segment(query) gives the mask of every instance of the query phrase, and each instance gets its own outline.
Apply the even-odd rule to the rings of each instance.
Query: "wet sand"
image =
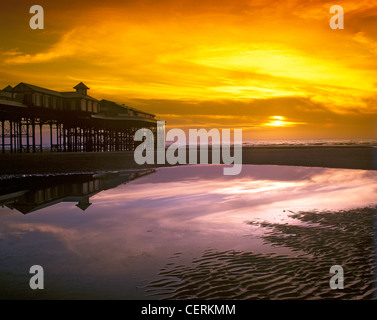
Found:
[[[131,150],[126,152],[86,153],[50,153],[50,152],[30,154],[0,154],[0,175],[23,174],[46,174],[69,173],[84,173],[130,169],[145,167],[149,168],[168,165],[145,165],[141,166],[134,162],[134,154]],[[243,147],[243,164],[263,164],[337,168],[373,170],[377,170],[377,148],[370,147],[344,146],[333,146],[329,147],[319,146],[299,146],[295,147],[289,146],[282,146],[278,147]],[[211,156],[208,161],[211,163]]]
[[[347,211],[333,212],[304,212],[292,215],[292,218],[303,224],[296,225],[250,221],[246,223],[259,226],[267,231],[262,235],[264,242],[274,246],[289,248],[292,253],[288,255],[266,254],[232,250],[221,252],[209,249],[191,263],[186,265],[170,263],[160,270],[159,278],[152,281],[147,285],[147,291],[151,296],[163,299],[327,299],[376,299],[376,282],[375,278],[376,258],[374,250],[375,220],[377,211],[375,207],[366,207]],[[344,270],[344,290],[332,290],[328,284],[332,276],[329,272],[332,265],[341,265]]]
[[[77,197],[66,198],[66,191],[83,190],[72,176],[59,178],[56,184],[49,181],[43,190],[36,184],[37,197],[21,192],[33,183],[30,179],[21,179],[0,211],[2,240],[0,246],[2,265],[0,280],[6,286],[0,296],[17,299],[29,298],[36,299],[312,299],[376,299],[375,258],[375,237],[377,172],[371,171],[275,166],[245,166],[240,176],[230,177],[221,176],[222,167],[209,165],[162,168],[152,174],[126,184],[122,178],[98,184],[106,190],[90,199],[91,206],[84,212],[75,205]],[[36,292],[29,290],[29,268],[37,260],[47,271],[48,290]],[[345,290],[330,290],[330,268],[333,264],[343,266],[345,274]],[[37,205],[38,209],[26,215],[10,210],[12,203],[19,206],[26,201],[26,205]],[[12,184],[11,180],[3,180],[4,187],[8,189]],[[60,191],[60,197],[51,202],[51,196]],[[57,177],[38,178],[34,180],[53,180]],[[43,194],[48,202],[42,207]],[[67,187],[61,186],[67,177]]]

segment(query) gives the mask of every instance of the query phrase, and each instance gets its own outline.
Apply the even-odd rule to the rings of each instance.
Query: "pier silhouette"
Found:
[[[25,153],[48,151],[63,152],[97,152],[134,150],[136,146],[134,140],[134,135],[137,130],[143,128],[150,129],[155,135],[157,130],[157,120],[155,115],[106,100],[100,101],[86,94],[89,89],[82,81],[74,87],[75,92],[60,92],[21,82],[13,88],[9,85],[0,91],[0,152]]]

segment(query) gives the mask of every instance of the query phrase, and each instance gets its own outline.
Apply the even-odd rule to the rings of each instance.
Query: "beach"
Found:
[[[202,299],[251,300],[320,299],[376,299],[375,267],[375,222],[377,209],[375,198],[377,149],[370,146],[281,146],[243,146],[242,151],[243,168],[239,175],[223,176],[223,165],[202,165],[136,164],[133,152],[73,153],[56,152],[9,154],[0,155],[0,177],[3,182],[0,213],[3,225],[0,231],[6,241],[0,242],[3,264],[0,278],[7,288],[0,295],[1,299]],[[28,280],[24,270],[35,258],[50,272],[45,280],[52,284],[49,291],[33,292],[27,289]],[[334,290],[329,286],[330,266],[341,265],[345,273],[345,290]],[[29,249],[29,239],[39,246]],[[12,252],[22,252],[22,260]],[[208,149],[210,164],[213,149]]]
[[[0,175],[46,174],[69,173],[86,173],[123,170],[126,169],[149,168],[165,166],[169,166],[169,164],[148,164],[140,165],[134,162],[134,151],[125,151],[121,152],[85,153],[52,152],[12,154],[7,153],[0,155]],[[338,168],[370,170],[377,170],[377,148],[366,146],[261,146],[257,147],[247,146],[242,148],[242,164],[263,164],[296,166]],[[211,149],[209,149],[209,163],[211,163]]]
[[[178,263],[170,263],[161,269],[158,279],[148,284],[147,291],[151,295],[169,299],[275,299],[279,300],[290,299],[373,299],[376,293],[374,274],[376,265],[374,253],[374,239],[375,229],[372,223],[376,216],[376,208],[367,207],[348,211],[330,212],[303,212],[290,216],[296,221],[310,223],[310,225],[290,225],[281,223],[253,222],[248,223],[267,230],[262,237],[266,244],[289,248],[297,254],[283,255],[272,253],[260,253],[232,250],[225,251],[207,250],[189,265],[182,265]],[[345,290],[332,290],[329,285],[329,268],[332,264],[345,266],[347,277],[347,284]]]
[[[2,239],[0,243],[1,261],[0,280],[4,285],[0,293],[2,299],[199,299],[207,300],[326,299],[376,299],[375,223],[377,206],[375,198],[377,171],[270,165],[245,165],[238,176],[223,176],[221,165],[188,166],[163,167],[140,174],[130,172],[87,175],[68,175],[47,177],[22,178],[4,180],[3,205],[0,209]],[[30,266],[37,263],[43,267],[46,275],[46,290],[29,290]],[[340,265],[344,271],[344,290],[334,290],[328,285],[332,276],[330,267]]]

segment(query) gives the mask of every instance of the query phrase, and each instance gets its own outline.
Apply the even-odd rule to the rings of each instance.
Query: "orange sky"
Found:
[[[317,0],[247,1],[202,0],[122,1],[108,0],[51,2],[43,0],[33,1],[16,1],[0,3],[0,86],[15,85],[21,81],[62,91],[70,90],[81,80],[91,88],[90,95],[99,99],[106,98],[158,114],[170,127],[193,128],[242,128],[244,139],[361,138],[376,138],[377,129],[377,2],[360,0],[330,2]],[[45,30],[31,30],[29,26],[29,8],[35,4],[43,5],[45,12]],[[329,28],[330,8],[334,4],[342,5],[345,12],[345,30],[333,30]]]

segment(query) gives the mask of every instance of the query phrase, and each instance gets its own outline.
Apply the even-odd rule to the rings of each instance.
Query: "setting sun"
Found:
[[[277,120],[273,121],[266,125],[275,126],[284,126],[285,124],[285,122],[284,121]]]
[[[270,116],[269,119],[270,121],[266,123],[262,124],[265,126],[278,127],[285,127],[299,125],[299,124],[303,125],[306,123],[301,122],[287,121],[285,117],[281,116]]]

